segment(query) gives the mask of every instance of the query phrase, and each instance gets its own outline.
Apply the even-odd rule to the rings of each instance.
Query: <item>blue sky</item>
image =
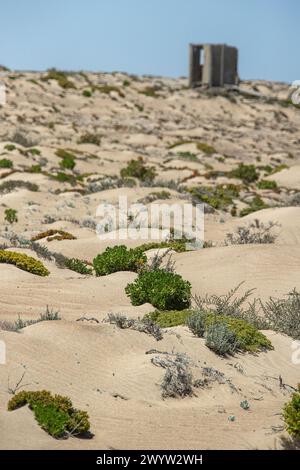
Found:
[[[0,63],[14,69],[44,70],[53,66],[67,70],[126,71],[131,73],[176,76],[188,75],[188,43],[193,42],[218,42],[238,46],[240,55],[239,66],[240,77],[244,79],[258,78],[291,82],[300,78],[299,62],[300,0],[0,0]]]

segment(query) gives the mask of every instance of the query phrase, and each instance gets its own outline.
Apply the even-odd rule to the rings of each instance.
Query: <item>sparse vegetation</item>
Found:
[[[264,303],[260,302],[268,327],[273,330],[283,333],[297,340],[300,340],[300,294],[295,288],[284,298],[278,299],[271,297]]]
[[[49,391],[43,390],[41,391],[22,391],[16,394],[8,403],[8,411],[13,411],[28,404],[30,409],[32,410],[39,425],[49,434],[55,438],[65,438],[71,436],[77,436],[85,434],[89,431],[90,427],[89,418],[86,412],[74,408],[69,397],[58,395],[52,395]]]
[[[216,153],[217,153],[216,149],[212,146],[202,142],[197,142],[196,146],[199,151],[203,152],[208,155],[210,155]]]
[[[192,196],[195,201],[201,201],[206,203],[215,209],[226,210],[228,206],[234,204],[234,198],[238,198],[240,189],[238,186],[231,184],[223,184],[225,185],[207,186],[201,186],[193,188],[189,190]]]
[[[252,200],[249,205],[249,206],[245,208],[240,211],[240,217],[243,217],[250,214],[251,213],[256,212],[260,210],[265,209],[269,207],[263,200],[260,196],[256,195]]]
[[[59,312],[51,309],[47,306],[45,312],[40,314],[40,316],[36,319],[24,320],[19,316],[17,320],[15,321],[0,321],[0,329],[7,331],[19,332],[22,329],[37,323],[45,321],[49,321],[60,320]]]
[[[98,146],[102,145],[101,144],[101,140],[102,136],[100,134],[87,132],[85,134],[81,135],[81,136],[78,140],[78,144],[92,144]]]
[[[125,315],[117,314],[112,314],[111,312],[106,320],[108,323],[115,324],[118,328],[123,329],[131,329],[148,334],[154,337],[158,341],[162,339],[163,335],[161,330],[159,326],[149,318],[146,317],[141,320],[139,319],[128,319]]]
[[[65,72],[57,70],[53,68],[48,71],[47,75],[41,78],[42,81],[46,81],[53,80],[57,81],[58,85],[62,88],[66,90],[67,89],[74,89],[76,88],[73,82],[70,80]]]
[[[238,167],[230,172],[229,177],[240,179],[246,184],[252,183],[258,180],[259,176],[259,174],[256,169],[255,165],[251,164],[249,165],[242,163],[240,163]]]
[[[18,188],[27,189],[27,190],[35,192],[39,190],[39,189],[38,185],[30,182],[19,180],[13,180],[9,181],[6,181],[1,184],[0,185],[0,194],[6,194],[11,192]]]
[[[225,245],[255,244],[265,244],[274,243],[278,235],[274,230],[276,228],[280,226],[278,224],[271,221],[267,224],[263,223],[256,219],[252,222],[251,222],[246,226],[242,226],[238,227],[234,233],[228,233],[225,240]]]
[[[123,178],[134,177],[139,179],[142,181],[151,181],[155,178],[156,174],[156,171],[154,167],[146,166],[142,157],[140,157],[136,160],[131,160],[127,165],[127,167],[122,169],[120,173],[121,177]]]

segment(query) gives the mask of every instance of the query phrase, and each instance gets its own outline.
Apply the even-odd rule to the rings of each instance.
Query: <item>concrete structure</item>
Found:
[[[238,82],[238,71],[237,67],[238,63],[238,49],[224,44],[190,44],[190,59],[189,82],[189,87],[195,87],[203,85],[211,87],[221,87],[227,84],[230,85],[236,85]]]

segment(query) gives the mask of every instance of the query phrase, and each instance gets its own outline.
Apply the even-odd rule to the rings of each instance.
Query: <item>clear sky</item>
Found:
[[[0,0],[0,63],[14,69],[44,70],[53,67],[67,70],[126,71],[131,73],[173,76],[186,76],[188,69],[188,43],[193,42],[217,42],[237,46],[240,54],[239,67],[240,76],[244,79],[258,78],[291,82],[300,78],[299,56],[300,22],[300,0]]]

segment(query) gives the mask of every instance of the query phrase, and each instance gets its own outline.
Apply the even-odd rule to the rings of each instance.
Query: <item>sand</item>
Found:
[[[65,230],[76,236],[74,240],[52,241],[42,240],[40,244],[52,251],[91,262],[97,254],[116,244],[136,247],[144,240],[99,240],[95,233],[96,209],[101,202],[117,206],[120,196],[127,196],[129,204],[148,203],[152,193],[160,193],[156,202],[181,205],[191,202],[190,188],[231,184],[239,185],[239,192],[227,207],[211,208],[205,216],[205,241],[212,241],[212,247],[190,252],[172,253],[176,271],[191,282],[193,295],[224,294],[242,282],[241,291],[255,289],[254,296],[266,300],[271,296],[282,297],[295,288],[300,288],[300,206],[289,202],[300,190],[299,111],[294,107],[237,96],[232,99],[187,89],[185,79],[130,77],[124,74],[73,74],[69,77],[76,89],[63,90],[56,81],[42,81],[43,73],[11,73],[15,80],[7,79],[7,106],[0,108],[1,119],[0,159],[11,159],[14,168],[0,169],[0,244],[10,244],[8,239],[12,232],[25,239],[50,229]],[[207,348],[203,339],[195,338],[186,326],[165,329],[163,340],[158,342],[150,335],[131,330],[123,330],[103,321],[109,313],[121,313],[137,320],[155,309],[151,304],[133,307],[125,292],[126,285],[138,276],[134,272],[118,272],[102,277],[88,276],[56,266],[54,261],[41,260],[51,273],[46,277],[39,277],[10,265],[0,264],[1,299],[0,304],[0,320],[35,319],[48,307],[60,313],[61,320],[42,322],[26,327],[19,333],[0,330],[0,339],[6,343],[6,364],[0,365],[0,449],[273,449],[281,447],[281,436],[287,436],[281,414],[282,407],[290,398],[290,389],[279,388],[279,376],[293,388],[299,380],[299,367],[291,362],[292,338],[272,331],[264,332],[275,347],[272,351],[221,358]],[[55,440],[39,427],[28,407],[8,413],[9,387],[17,382],[25,369],[24,390],[46,390],[71,397],[75,407],[89,411],[93,439]],[[195,388],[194,396],[181,399],[162,399],[160,386],[165,370],[150,363],[153,349],[170,353],[185,353],[191,360],[191,369],[195,379],[200,378],[202,367],[213,367],[226,375],[226,383],[214,383],[207,389]],[[225,246],[225,235],[256,220],[263,224],[277,222],[275,243]],[[148,186],[139,183],[134,187],[116,187],[120,172],[131,159],[141,158],[156,170],[155,184]],[[256,182],[248,185],[228,174],[242,162],[257,166],[260,179],[276,181],[277,189],[259,189]],[[73,185],[50,178],[60,170],[57,149],[71,151],[76,157],[75,171],[66,170],[67,175],[82,175]],[[288,86],[278,83],[252,81],[243,85],[250,88],[256,87],[272,98],[288,96]],[[1,184],[16,181],[38,184],[38,192],[22,187],[1,193]],[[94,92],[90,99],[81,94],[92,85],[119,87],[124,96],[115,91],[108,93]],[[241,218],[240,211],[248,207],[255,195],[261,197],[266,207]],[[27,147],[15,142],[15,131],[24,135],[41,154],[31,154]],[[85,132],[100,134],[101,145],[77,143]],[[17,209],[18,221],[12,225],[3,220],[6,208]],[[31,249],[10,246],[10,249],[38,258]],[[157,97],[149,97],[142,93],[146,87],[157,87]],[[211,154],[196,146],[200,141],[216,148]],[[41,165],[42,173],[33,173],[28,171],[32,165]],[[247,412],[239,405],[245,399],[251,404]],[[110,185],[101,186],[104,178],[110,178]],[[163,190],[168,192],[168,199],[161,199]],[[123,86],[124,79],[131,81],[129,86]]]

